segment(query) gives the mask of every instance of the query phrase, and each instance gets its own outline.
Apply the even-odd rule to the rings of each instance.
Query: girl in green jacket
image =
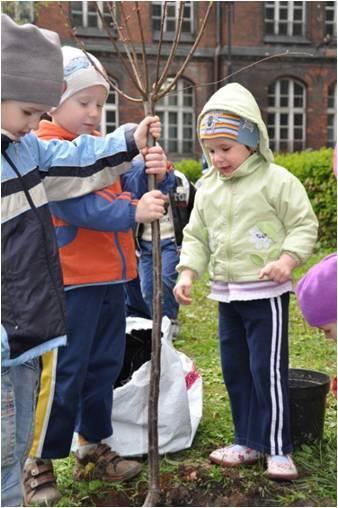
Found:
[[[270,479],[294,480],[299,474],[291,457],[292,448],[289,421],[288,382],[288,315],[289,293],[292,288],[291,277],[293,269],[310,257],[317,235],[317,221],[304,188],[298,180],[284,168],[273,164],[273,156],[269,148],[267,131],[254,97],[241,85],[235,83],[227,85],[215,93],[204,107],[198,122],[198,131],[201,144],[210,168],[197,192],[190,220],[184,231],[184,237],[178,270],[180,277],[173,293],[180,304],[191,304],[192,282],[208,268],[212,280],[210,298],[219,302],[219,330],[221,361],[224,381],[229,394],[235,431],[234,443],[217,449],[210,454],[210,461],[228,467],[254,463],[262,456],[267,456],[267,473]]]

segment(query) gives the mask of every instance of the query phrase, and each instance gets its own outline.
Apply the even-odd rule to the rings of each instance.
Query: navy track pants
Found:
[[[235,443],[246,446],[268,454],[286,454],[292,452],[289,419],[288,384],[288,316],[289,292],[275,298],[247,301],[239,301],[219,304],[219,330],[221,361],[224,381],[230,398],[232,414],[235,430]]]
[[[112,434],[111,418],[113,395],[113,386],[120,373],[124,359],[125,345],[125,301],[123,283],[114,285],[90,286],[70,290],[66,292],[68,319],[68,345],[52,351],[42,356],[42,375],[37,407],[34,439],[30,455],[45,458],[62,458],[69,456],[74,429],[89,441],[98,442]]]

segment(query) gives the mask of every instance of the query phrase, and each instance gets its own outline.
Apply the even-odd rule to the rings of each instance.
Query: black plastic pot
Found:
[[[291,431],[293,445],[296,447],[306,443],[312,443],[322,439],[323,435],[326,400],[326,396],[330,387],[330,379],[328,375],[319,372],[302,369],[289,369],[289,389],[290,409]]]

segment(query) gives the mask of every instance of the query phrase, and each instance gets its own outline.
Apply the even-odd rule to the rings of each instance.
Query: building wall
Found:
[[[237,2],[215,2],[205,33],[193,59],[182,76],[195,84],[196,104],[196,118],[208,98],[216,89],[230,81],[223,79],[228,75],[229,71],[235,72],[269,55],[285,54],[255,65],[233,76],[232,80],[239,82],[250,90],[256,98],[265,119],[267,115],[267,91],[270,84],[283,77],[287,77],[299,80],[307,87],[307,105],[306,148],[317,149],[327,144],[327,88],[336,81],[336,47],[334,42],[328,44],[324,38],[325,2],[307,2],[307,31],[304,38],[295,44],[294,40],[269,42],[264,35],[264,2],[235,1]],[[84,38],[88,50],[96,54],[127,95],[140,96],[115,54],[111,44],[103,34],[98,32],[96,36],[89,35]],[[64,44],[75,44],[57,2],[44,2],[39,10],[37,20],[39,26],[57,30]],[[155,76],[157,41],[153,41],[153,35],[151,29],[151,2],[140,2],[140,12],[149,62],[151,78]],[[124,99],[120,99],[119,117],[120,123],[139,120],[143,115],[142,105],[132,104]],[[136,45],[141,42],[137,18],[134,10],[134,2],[122,2],[126,12],[129,16],[129,27]],[[180,44],[179,53],[170,68],[170,74],[175,75],[191,47],[192,42]],[[205,14],[208,2],[194,2],[194,14],[196,23]],[[163,43],[162,50],[164,57],[163,62],[167,60],[172,41]],[[231,24],[228,23],[229,5],[232,5]],[[194,150],[196,157],[200,152],[197,143]],[[67,10],[69,2],[62,2],[63,9]],[[229,40],[229,25],[232,33]],[[212,84],[222,79],[220,83]]]

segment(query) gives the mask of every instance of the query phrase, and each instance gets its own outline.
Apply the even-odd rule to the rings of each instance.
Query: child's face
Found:
[[[51,113],[54,122],[75,135],[90,134],[97,128],[101,120],[102,109],[106,99],[106,89],[100,85],[95,85],[81,90],[70,97],[55,111]]]
[[[38,128],[41,115],[50,109],[53,106],[10,100],[6,100],[2,102],[1,127],[13,135],[14,137],[19,138],[30,132],[30,131]]]
[[[330,322],[332,323],[328,323],[319,327],[324,333],[326,337],[327,338],[335,340],[337,340],[337,323],[335,322]]]
[[[244,145],[226,138],[217,138],[217,139],[204,140],[204,146],[209,152],[213,166],[218,169],[219,172],[225,176],[229,176],[251,155],[252,151]]]

